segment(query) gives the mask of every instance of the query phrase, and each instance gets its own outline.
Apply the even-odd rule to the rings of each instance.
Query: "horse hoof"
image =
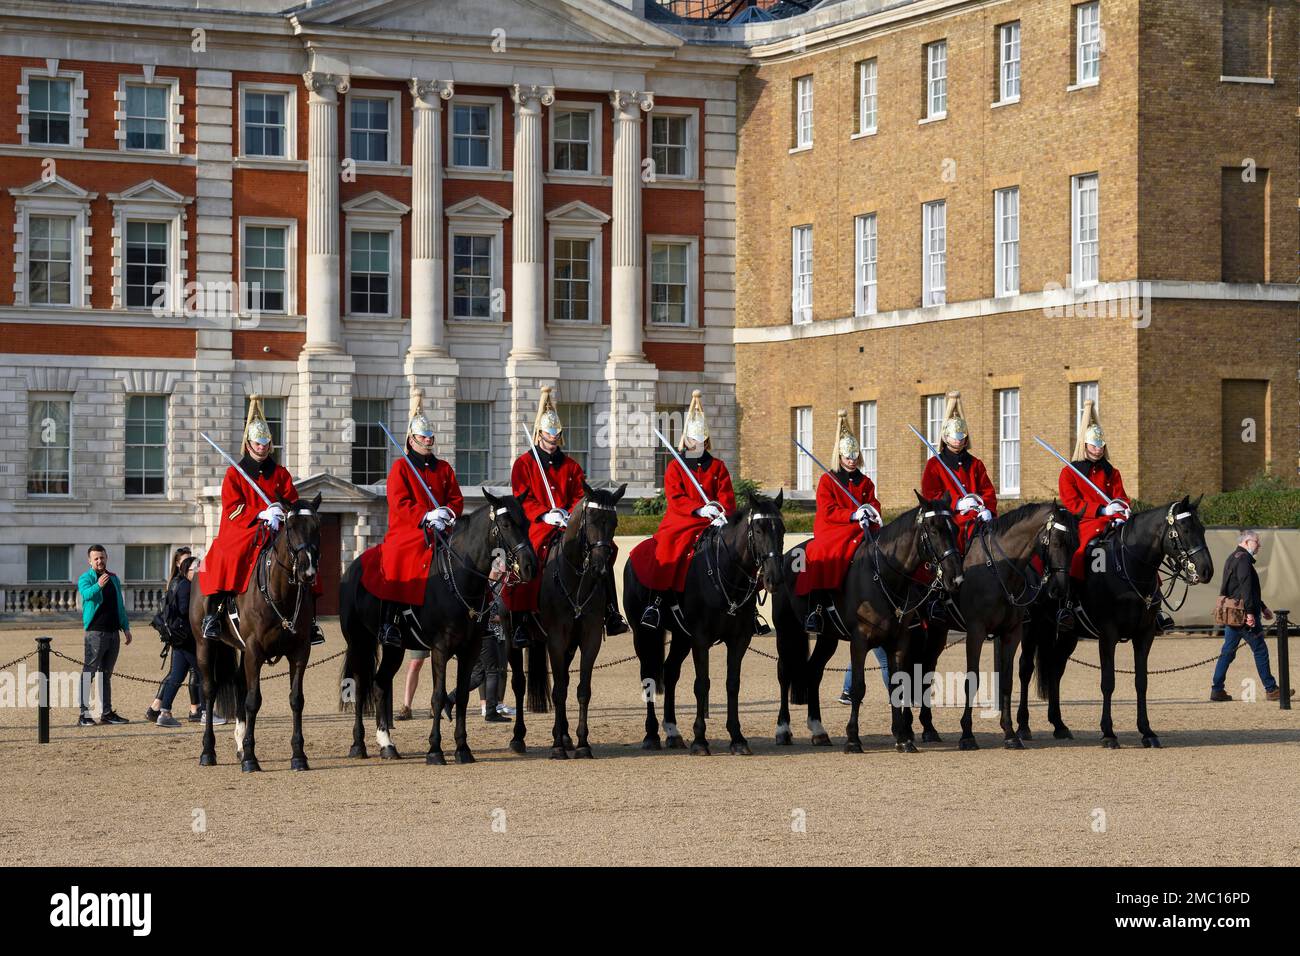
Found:
[[[574,759],[594,759],[594,755],[590,746],[582,746],[576,748],[573,754]]]
[[[695,756],[711,756],[711,752],[707,741],[694,741],[690,747],[690,755]]]
[[[1157,735],[1151,734],[1153,735],[1142,737],[1142,744],[1144,748],[1149,748],[1162,749],[1162,745]]]
[[[923,742],[932,743],[942,743],[942,738],[936,731],[927,729],[923,731],[921,738]]]
[[[455,762],[458,764],[471,764],[477,761],[470,750],[467,748],[463,750],[458,749],[455,753]]]
[[[573,751],[575,748],[573,740],[570,735],[567,734],[562,737],[562,744],[566,750]]]
[[[775,734],[775,744],[782,746],[791,746],[793,743],[793,734],[789,731],[785,731]]]
[[[259,763],[256,759],[248,759],[241,762],[241,770],[245,773],[260,772],[261,770]]]
[[[307,759],[304,755],[303,757],[294,757],[291,761],[291,770],[296,771],[308,771],[310,769]]]
[[[675,736],[670,736],[667,738],[666,745],[668,749],[685,749],[686,745],[684,739],[679,735]]]
[[[426,754],[426,765],[433,765],[442,766],[446,764],[446,760],[444,754],[441,752],[430,752]]]
[[[512,739],[509,744],[510,751],[516,754],[523,754],[527,753],[526,743],[522,740],[516,739]]]
[[[896,751],[899,753],[915,754],[920,752],[912,740],[908,740],[896,743]]]
[[[394,745],[389,745],[381,748],[380,755],[381,759],[392,759],[394,760],[401,759],[400,755]]]
[[[863,749],[860,740],[848,740],[844,747],[844,752],[847,754],[858,754],[863,753]]]
[[[748,756],[753,754],[747,742],[741,741],[730,744],[729,750],[732,755]]]
[[[199,766],[213,766],[217,764],[215,753],[205,752],[200,755]]]
[[[1017,737],[1023,741],[1032,741],[1033,739],[1032,733],[1029,728],[1026,727],[1017,731]]]
[[[641,749],[646,750],[662,750],[662,745],[659,736],[657,735],[648,735],[642,740]]]
[[[354,744],[350,749],[348,755],[351,758],[368,759],[368,754],[366,746],[363,744]]]
[[[567,750],[561,745],[552,747],[550,758],[554,760],[565,760],[570,759]]]
[[[1054,739],[1074,739],[1074,736],[1068,727],[1062,726],[1054,729],[1053,733]]]
[[[1102,746],[1106,749],[1120,749],[1120,745],[1118,739],[1114,737],[1104,737],[1102,740]]]
[[[824,733],[814,734],[811,738],[811,743],[815,746],[831,746],[832,742],[829,733]]]
[[[958,747],[960,751],[974,751],[979,749],[979,745],[973,737],[960,739]]]
[[[1004,739],[1004,749],[1013,750],[1021,750],[1025,749],[1021,740],[1017,737],[1014,736]]]

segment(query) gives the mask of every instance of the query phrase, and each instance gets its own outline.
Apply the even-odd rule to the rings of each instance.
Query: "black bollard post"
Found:
[[[1280,705],[1281,709],[1287,710],[1291,709],[1291,695],[1289,665],[1289,611],[1284,609],[1275,611],[1278,642],[1278,654]]]
[[[49,742],[50,736],[50,701],[49,697],[50,677],[50,646],[52,637],[36,637],[38,648],[38,667],[41,684],[39,692],[38,709],[38,742],[44,744]]]

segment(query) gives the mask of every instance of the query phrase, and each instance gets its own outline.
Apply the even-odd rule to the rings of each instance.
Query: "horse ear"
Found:
[[[481,485],[480,489],[485,499],[491,506],[496,507],[500,501],[482,486]]]
[[[916,497],[919,505],[924,506],[926,502],[922,495],[914,487],[914,494]]]
[[[1205,495],[1203,493],[1199,495],[1195,501],[1190,503],[1190,507],[1192,510],[1196,510]]]
[[[582,486],[584,491],[584,496],[590,497],[594,495],[594,491],[588,483],[585,477],[582,482]]]
[[[779,511],[782,509],[783,501],[783,485],[778,491],[778,493],[774,500],[776,506],[776,510]]]
[[[314,512],[318,512],[322,498],[322,494],[318,492],[310,504],[311,510]]]
[[[625,483],[620,485],[613,494],[613,501],[616,503],[621,500],[627,488],[627,484]]]

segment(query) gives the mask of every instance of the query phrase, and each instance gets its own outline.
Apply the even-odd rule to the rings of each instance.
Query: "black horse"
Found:
[[[310,637],[315,616],[313,588],[320,566],[320,521],[318,511],[321,498],[319,494],[310,502],[279,502],[285,514],[280,530],[266,537],[245,590],[234,599],[239,622],[238,635],[223,614],[219,641],[204,639],[202,623],[207,602],[191,599],[188,618],[196,645],[196,657],[202,680],[206,714],[200,761],[202,767],[216,764],[213,711],[235,719],[236,756],[244,773],[261,770],[255,751],[255,724],[262,700],[261,668],[283,657],[289,660],[291,709],[293,716],[291,769],[299,771],[309,770],[302,729],[304,701],[303,680],[310,653]]]
[[[849,640],[852,674],[850,696],[852,702],[845,752],[862,753],[858,727],[860,706],[865,693],[865,657],[872,648],[882,645],[890,656],[890,673],[909,672],[923,654],[915,634],[918,610],[936,590],[955,591],[960,582],[959,554],[949,500],[929,501],[917,493],[918,507],[905,512],[884,526],[877,535],[866,535],[856,552],[810,656],[804,624],[809,602],[794,593],[794,567],[802,558],[802,544],[784,555],[785,583],[774,596],[774,622],[777,634],[781,703],[777,721],[776,744],[793,744],[788,703],[808,705],[808,725],[814,745],[830,746],[831,740],[821,721],[819,689],[825,666],[842,640]],[[909,723],[891,692],[891,726],[898,750],[916,752]],[[928,586],[917,585],[913,577],[924,563],[934,574]]]
[[[693,654],[697,708],[690,754],[710,755],[706,731],[709,688],[709,647],[724,642],[727,650],[727,725],[731,754],[748,755],[752,752],[741,730],[738,712],[741,664],[754,632],[757,595],[762,588],[772,593],[781,587],[784,574],[780,559],[785,529],[781,513],[783,490],[773,499],[754,492],[749,506],[738,510],[723,527],[706,529],[697,541],[688,569],[682,601],[682,621],[665,614],[672,636],[665,660],[663,627],[652,631],[639,623],[634,629],[634,645],[640,664],[643,693],[647,711],[642,749],[657,750],[661,748],[654,698],[661,691],[664,696],[664,724],[669,748],[685,748],[675,716],[675,689],[686,653]],[[629,561],[624,571],[624,607],[630,621],[639,621],[652,596],[637,577]]]
[[[1161,747],[1161,742],[1149,723],[1146,701],[1149,651],[1158,630],[1157,615],[1163,599],[1161,571],[1172,589],[1175,579],[1189,586],[1209,582],[1214,575],[1213,561],[1205,543],[1205,530],[1198,516],[1199,497],[1193,502],[1186,495],[1180,500],[1136,513],[1129,521],[1094,540],[1086,549],[1081,594],[1083,614],[1070,631],[1058,633],[1056,601],[1045,599],[1033,608],[1031,625],[1026,631],[1020,666],[1021,699],[1017,714],[1021,737],[1029,731],[1027,693],[1037,658],[1040,693],[1046,692],[1049,702],[1048,716],[1058,740],[1074,737],[1060,715],[1060,682],[1067,662],[1081,636],[1098,638],[1103,699],[1101,726],[1103,747],[1119,748],[1111,717],[1111,698],[1115,684],[1115,644],[1133,640],[1134,684],[1137,696],[1137,725],[1144,747]]]
[[[515,496],[495,497],[483,489],[486,505],[459,519],[450,534],[438,542],[430,567],[424,602],[417,612],[418,634],[403,633],[403,648],[383,645],[376,672],[376,659],[379,651],[380,601],[363,587],[360,557],[349,564],[340,586],[340,622],[347,647],[341,674],[341,710],[353,709],[355,717],[350,757],[367,757],[362,716],[374,711],[381,758],[395,759],[400,756],[389,735],[393,726],[392,681],[408,648],[429,647],[432,670],[432,726],[426,764],[446,764],[441,745],[441,717],[449,696],[446,692],[446,666],[453,656],[458,662],[455,701],[455,762],[474,762],[467,740],[465,716],[471,669],[479,654],[483,619],[493,598],[488,579],[494,560],[502,559],[508,575],[524,583],[535,573],[536,557],[526,533],[527,519]]]
[[[1056,502],[1025,504],[987,524],[980,523],[968,545],[963,562],[963,582],[955,603],[966,630],[965,706],[959,750],[979,749],[972,731],[972,708],[979,689],[979,663],[986,637],[997,634],[997,688],[1005,746],[1009,749],[1023,749],[1022,739],[1013,728],[1011,718],[1012,668],[1021,640],[1027,609],[1042,593],[1059,600],[1069,594],[1069,563],[1078,543],[1078,516]],[[927,619],[927,657],[923,673],[937,675],[937,657],[946,644],[950,624],[945,617]],[[921,705],[922,741],[939,741],[927,693]],[[1041,572],[1030,568],[1035,556],[1041,564]],[[943,691],[946,699],[951,689],[946,683]]]
[[[602,641],[608,602],[618,596],[605,594],[617,525],[617,505],[626,490],[625,484],[612,491],[592,489],[584,480],[584,495],[571,517],[558,546],[550,548],[538,595],[539,613],[525,616],[526,626],[537,632],[528,650],[528,672],[525,680],[522,648],[511,648],[512,687],[516,698],[516,720],[510,750],[525,754],[524,694],[526,685],[530,710],[543,714],[548,708],[548,659],[556,678],[550,695],[555,707],[552,759],[567,759],[571,749],[577,759],[594,757],[588,741],[588,711],[591,695],[592,672]],[[576,750],[570,735],[566,710],[570,666],[580,646],[582,652],[577,697],[579,708]]]

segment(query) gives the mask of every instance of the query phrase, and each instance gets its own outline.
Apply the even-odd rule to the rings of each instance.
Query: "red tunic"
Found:
[[[221,518],[218,532],[201,563],[199,578],[200,591],[205,595],[226,592],[242,593],[247,588],[259,548],[265,539],[260,533],[264,526],[257,517],[267,506],[235,468],[229,467],[225,474],[222,486]],[[269,459],[261,465],[246,456],[239,464],[274,503],[282,498],[289,503],[297,502],[298,495],[288,470]]]
[[[957,502],[963,495],[936,458],[932,456],[926,463],[922,476],[921,493],[925,498],[932,500],[941,499],[946,491],[950,498],[959,532],[959,545],[964,552],[975,528],[974,522],[978,521],[978,511],[973,509],[963,514],[956,512]],[[996,517],[997,511],[996,494],[982,461],[966,452],[954,458],[951,454],[946,454],[944,461],[957,476],[968,492],[981,498],[985,505]]]
[[[504,602],[509,611],[536,611],[550,537],[560,529],[539,520],[552,506],[538,468],[538,464],[531,451],[525,451],[514,463],[511,473],[511,492],[518,498],[529,521],[528,535],[538,560],[536,573],[528,583],[506,588]],[[548,463],[548,456],[539,449],[555,505],[571,514],[583,495],[584,471],[573,458],[558,452]]]
[[[1069,468],[1062,468],[1058,482],[1059,497],[1064,506],[1076,513],[1086,506],[1085,517],[1079,521],[1079,546],[1072,559],[1070,572],[1072,577],[1082,580],[1084,576],[1084,555],[1090,542],[1108,528],[1120,515],[1103,516],[1101,512],[1106,502]],[[1127,505],[1129,501],[1119,470],[1105,461],[1091,462],[1080,461],[1072,463],[1111,499],[1120,499]]]
[[[452,467],[447,461],[430,456],[430,460],[408,453],[405,464],[401,459],[394,462],[387,479],[388,529],[382,542],[362,553],[362,582],[367,591],[383,600],[412,605],[422,605],[436,538],[431,529],[427,537],[420,523],[425,514],[435,507],[410,466],[414,464],[440,505],[449,508],[459,519],[464,509],[464,500]]]
[[[805,596],[814,590],[838,590],[864,534],[862,529],[852,516],[857,507],[844,493],[830,474],[823,474],[818,487],[814,537],[804,546],[805,570],[796,576],[796,595]],[[880,507],[873,482],[856,470],[851,477],[840,471],[835,475],[859,503],[871,505],[879,511]],[[873,533],[879,532],[880,524],[871,522]]]
[[[694,544],[700,535],[710,524],[710,520],[692,513],[706,503],[675,460],[669,462],[665,472],[664,485],[667,509],[655,534],[635,547],[628,557],[638,578],[647,589],[659,591],[683,591]],[[736,500],[729,473],[724,463],[706,452],[696,460],[687,459],[697,480],[707,496],[721,505],[728,516],[736,511]]]

